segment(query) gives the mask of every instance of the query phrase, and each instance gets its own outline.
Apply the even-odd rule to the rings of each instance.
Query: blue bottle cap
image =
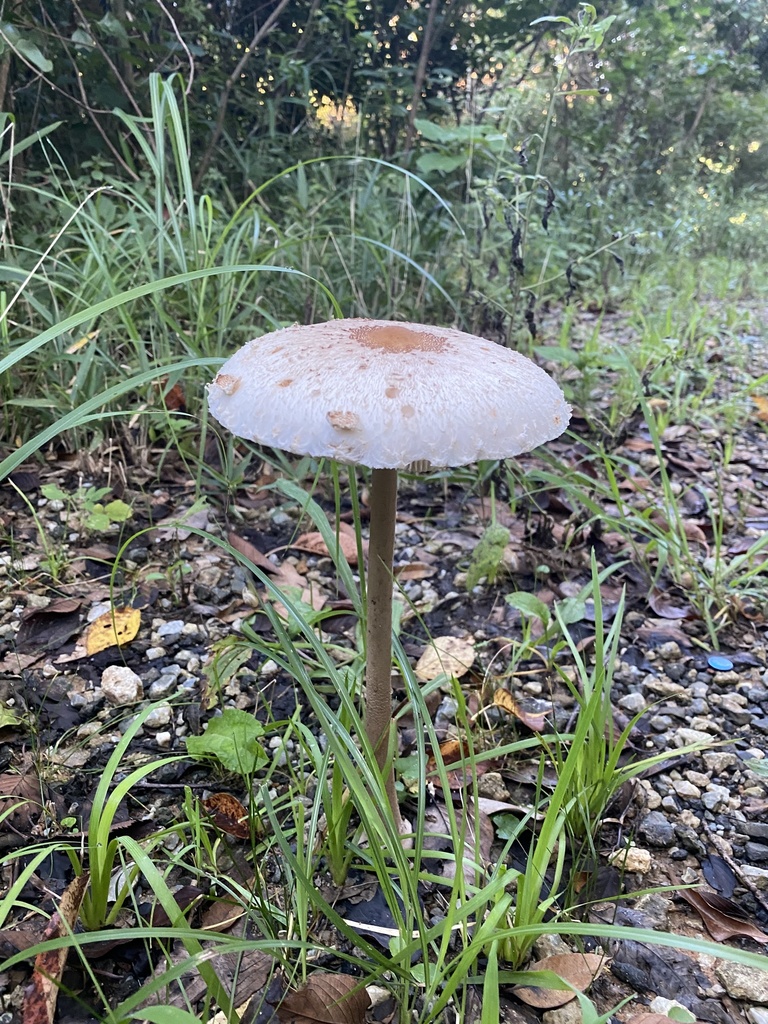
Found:
[[[719,654],[712,654],[707,657],[708,666],[717,671],[728,671],[734,668],[733,662],[728,658]]]

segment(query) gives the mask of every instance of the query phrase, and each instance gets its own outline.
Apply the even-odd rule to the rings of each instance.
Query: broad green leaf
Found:
[[[71,38],[72,42],[79,46],[89,47],[93,47],[95,44],[91,36],[85,31],[81,29],[76,29],[72,34]]]
[[[128,39],[124,26],[113,14],[108,12],[96,24],[107,34],[111,36],[121,43],[126,44]]]
[[[51,61],[47,59],[37,45],[22,37],[18,41],[15,47],[19,54],[39,70],[44,73],[50,73],[53,69],[53,65]]]
[[[131,1015],[132,1019],[148,1021],[152,1024],[199,1024],[200,1018],[188,1011],[180,1008],[166,1005],[159,1005],[145,1007]]]
[[[463,154],[452,156],[435,153],[426,153],[419,157],[417,161],[417,165],[421,173],[428,173],[432,171],[450,172],[465,164],[467,160],[467,156]]]
[[[102,532],[108,529],[110,525],[110,519],[101,505],[96,505],[87,518],[87,527],[91,530],[98,532]]]
[[[124,522],[131,518],[133,511],[130,505],[119,499],[110,502],[105,506],[104,510],[110,521],[115,523]]]
[[[55,484],[46,484],[41,487],[41,492],[44,497],[49,500],[58,500],[63,501],[67,500],[69,496]]]
[[[264,750],[257,740],[263,733],[263,729],[259,722],[250,714],[244,711],[228,708],[221,715],[210,720],[204,734],[186,738],[188,752],[195,757],[217,758],[227,770],[246,776],[252,775],[256,770],[267,762],[268,758]]]
[[[560,619],[566,625],[581,621],[584,619],[586,611],[586,604],[585,600],[579,597],[569,597],[557,603],[557,607]]]
[[[551,619],[549,608],[539,599],[532,594],[521,592],[506,595],[505,599],[508,604],[522,612],[525,615],[531,617],[538,617],[542,622],[546,629]]]

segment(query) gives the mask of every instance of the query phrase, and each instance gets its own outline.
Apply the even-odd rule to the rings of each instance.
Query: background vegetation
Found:
[[[26,360],[9,398],[39,410],[23,421],[6,405],[5,436],[26,438],[55,414],[115,382],[118,367],[140,372],[181,352],[191,357],[219,355],[266,327],[335,314],[325,284],[342,314],[447,320],[519,345],[528,344],[545,300],[573,298],[602,307],[625,294],[638,271],[667,260],[679,272],[687,262],[707,256],[754,259],[765,255],[768,28],[761,0],[670,3],[612,2],[591,17],[585,5],[553,2],[419,4],[415,2],[217,2],[5,0],[0,20],[0,105],[3,117],[3,270],[8,308],[3,317],[6,350],[108,296],[170,276],[234,265],[275,265],[310,275],[221,274],[167,286],[51,338],[43,356],[48,388],[39,388],[40,359]]]

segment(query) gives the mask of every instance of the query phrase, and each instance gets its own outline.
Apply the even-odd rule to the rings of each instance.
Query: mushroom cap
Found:
[[[423,462],[435,467],[463,465],[481,459],[503,458],[525,452],[559,435],[567,426],[571,412],[558,385],[527,357],[492,342],[454,329],[387,321],[348,319],[282,329],[248,342],[225,363],[208,389],[209,412],[235,435],[291,452],[381,468],[401,469]]]

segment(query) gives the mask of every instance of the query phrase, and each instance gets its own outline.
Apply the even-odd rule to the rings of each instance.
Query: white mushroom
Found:
[[[239,436],[289,452],[366,465],[372,469],[366,648],[365,728],[381,770],[386,769],[391,726],[391,649],[392,574],[398,469],[455,466],[483,459],[499,459],[525,452],[559,435],[567,426],[571,412],[559,387],[545,372],[519,353],[454,329],[385,321],[350,319],[279,330],[249,342],[226,362],[208,389],[209,410],[218,421]],[[386,777],[389,800],[399,828],[400,818],[392,769]]]

